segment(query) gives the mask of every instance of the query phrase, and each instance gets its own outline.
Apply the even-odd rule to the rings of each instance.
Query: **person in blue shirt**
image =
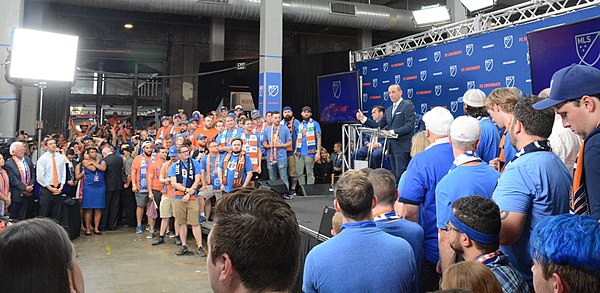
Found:
[[[295,120],[294,114],[290,106],[285,106],[282,111],[282,118],[279,123],[283,126],[286,126],[290,133],[292,144],[286,148],[289,180],[290,193],[291,195],[295,194],[295,191],[297,183],[297,176],[295,158],[295,152],[298,130],[300,123],[296,118]],[[272,125],[275,125],[275,122],[272,118]]]
[[[242,151],[242,140],[239,138],[234,138],[231,143],[232,151],[224,155],[221,161],[220,160],[218,173],[222,191],[229,192],[234,189],[247,187],[252,178],[252,173],[253,169],[250,157],[249,155]]]
[[[402,203],[398,211],[403,218],[419,223],[424,231],[424,260],[419,281],[419,289],[423,291],[436,291],[439,285],[439,275],[436,270],[439,259],[438,240],[438,233],[436,221],[435,188],[440,180],[449,172],[454,159],[453,152],[448,137],[451,125],[454,119],[450,111],[442,107],[436,107],[424,114],[423,120],[426,125],[425,133],[430,143],[427,149],[414,156],[410,162],[400,185],[398,202]]]
[[[379,229],[373,219],[372,210],[376,205],[377,200],[374,196],[373,185],[362,172],[350,170],[344,173],[336,184],[334,205],[337,212],[341,212],[343,225],[341,232],[334,237],[316,246],[308,253],[304,267],[302,291],[308,292],[409,292],[415,280],[417,271],[413,252],[411,246],[406,240],[386,233]]]
[[[461,97],[464,104],[464,112],[466,116],[473,117],[477,119],[480,123],[481,129],[481,134],[476,152],[478,157],[480,157],[483,161],[487,163],[499,156],[499,150],[500,136],[497,128],[489,117],[489,114],[485,106],[486,100],[486,96],[484,92],[479,89],[470,89]]]
[[[499,143],[500,152],[498,158],[489,161],[490,166],[501,172],[505,169],[506,165],[515,155],[517,151],[512,145],[509,138],[510,136],[510,125],[513,120],[515,106],[519,100],[517,91],[512,88],[497,88],[490,93],[486,101],[486,107],[493,120],[497,125],[498,128],[505,129]]]
[[[268,171],[270,180],[275,180],[279,177],[286,185],[289,189],[288,174],[288,157],[286,152],[286,148],[292,145],[292,138],[289,131],[285,126],[280,124],[281,120],[281,116],[279,112],[272,112],[272,125],[267,128],[264,133],[262,143],[267,151],[267,155]]]
[[[437,227],[439,230],[439,244],[440,260],[442,271],[455,262],[455,254],[448,242],[448,233],[445,228],[445,224],[449,219],[449,215],[452,211],[451,204],[459,198],[476,194],[487,198],[491,198],[500,174],[477,156],[476,152],[480,136],[482,130],[479,122],[476,118],[464,116],[460,116],[455,119],[451,126],[450,133],[450,141],[452,146],[454,157],[454,168],[438,182],[435,190]]]
[[[535,226],[546,217],[569,212],[569,194],[571,187],[572,179],[564,164],[557,155],[552,152],[547,140],[551,133],[554,119],[554,113],[552,109],[538,111],[533,109],[532,104],[542,99],[535,96],[528,96],[516,104],[514,114],[514,120],[512,124],[510,140],[514,147],[519,150],[514,159],[508,163],[499,180],[492,199],[497,203],[501,211],[502,226],[500,236],[501,250],[509,256],[510,261],[521,274],[530,287],[533,285],[531,268],[533,264],[529,242],[531,233]]]
[[[312,114],[311,108],[307,106],[304,106],[301,113],[303,120],[298,126],[297,140],[291,143],[296,144],[295,152],[296,168],[296,174],[301,185],[314,184],[314,157],[320,150],[322,141],[320,124],[311,118]]]
[[[215,201],[214,196],[218,195],[221,191],[221,187],[220,180],[218,174],[219,163],[222,157],[219,153],[218,148],[218,144],[215,140],[208,143],[209,154],[203,156],[200,162],[200,165],[202,176],[201,175],[202,186],[200,194],[207,199],[211,199],[211,201]],[[210,218],[211,205],[210,203],[205,206],[205,210],[206,218]]]
[[[225,129],[217,136],[215,140],[219,143],[219,151],[223,154],[227,152],[231,151],[231,143],[234,138],[239,138],[243,131],[243,129],[238,126],[236,119],[234,114],[228,114],[224,119],[225,125]]]
[[[416,223],[402,218],[394,211],[394,204],[398,196],[396,190],[395,178],[391,172],[381,167],[370,172],[368,176],[369,181],[373,184],[374,194],[377,200],[377,204],[372,210],[374,220],[378,228],[387,233],[401,238],[407,241],[410,245],[414,254],[416,263],[416,277],[411,287],[411,292],[418,292],[418,279],[423,258],[423,247],[424,235],[423,228]]]

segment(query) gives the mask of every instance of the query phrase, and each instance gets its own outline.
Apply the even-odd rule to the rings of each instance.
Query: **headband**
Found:
[[[488,234],[480,232],[468,226],[455,217],[454,213],[449,213],[449,221],[456,227],[458,231],[467,235],[468,237],[477,242],[487,244],[491,244],[498,243],[499,239],[499,234]]]

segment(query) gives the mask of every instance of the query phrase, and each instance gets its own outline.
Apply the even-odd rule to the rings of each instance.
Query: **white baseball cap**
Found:
[[[475,118],[467,116],[460,116],[455,119],[451,126],[450,133],[452,140],[463,142],[474,142],[480,139],[481,129],[480,122]]]
[[[474,107],[484,107],[486,102],[486,95],[482,90],[478,89],[470,89],[464,93],[463,97],[459,98],[457,102],[463,102],[469,106]]]
[[[425,123],[426,129],[435,134],[440,135],[448,135],[450,132],[450,126],[454,120],[453,116],[447,108],[437,106],[432,109],[424,114],[422,119]]]

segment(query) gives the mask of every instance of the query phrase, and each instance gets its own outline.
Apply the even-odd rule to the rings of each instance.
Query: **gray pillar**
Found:
[[[282,81],[281,77],[282,63],[282,33],[283,29],[282,10],[282,0],[269,0],[267,6],[267,1],[261,1],[260,36],[260,47],[259,88],[259,109],[264,117],[267,111],[281,111],[282,91]]]
[[[210,30],[209,53],[209,61],[224,61],[225,36],[225,22],[224,18],[212,18],[210,24]]]
[[[367,48],[372,47],[372,31],[368,29],[363,29],[358,32],[357,41],[357,49],[363,49]]]
[[[4,77],[4,72],[2,72],[0,80],[0,138],[10,138],[15,137],[17,130],[17,110],[18,112],[17,92],[15,86],[7,83]],[[21,26],[23,17],[24,5],[24,0],[2,0],[0,3],[0,63],[7,59],[7,52],[6,47],[10,46],[10,39],[13,28]]]
[[[451,16],[452,22],[458,22],[467,19],[467,14],[466,16],[467,11],[465,7],[463,6],[459,0],[446,0],[446,5],[450,12]]]

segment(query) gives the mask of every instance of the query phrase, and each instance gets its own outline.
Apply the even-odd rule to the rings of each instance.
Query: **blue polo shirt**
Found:
[[[477,156],[481,158],[484,162],[488,163],[499,156],[499,151],[500,136],[497,128],[493,122],[489,118],[485,117],[480,119],[481,135],[479,145],[476,151]]]
[[[439,259],[438,240],[438,233],[436,223],[435,189],[439,181],[449,172],[454,160],[452,148],[449,142],[433,143],[429,148],[412,158],[404,175],[403,183],[400,187],[398,201],[406,204],[419,205],[419,223],[422,227],[424,231],[424,249],[425,259],[436,265]]]
[[[301,156],[309,156],[314,158],[317,152],[309,154],[308,152],[308,148],[307,144],[306,135],[302,135],[302,140],[300,152]],[[321,129],[319,123],[316,121],[312,120],[314,127],[315,139],[315,143],[314,148],[316,151],[317,143],[317,133],[321,133]],[[309,123],[305,121],[302,122],[298,124],[301,125],[306,129],[307,128]],[[295,141],[294,139],[293,144],[295,144],[296,140]]]
[[[187,186],[187,177],[185,171],[186,173],[189,167],[190,169],[189,163],[192,162],[192,167],[195,175],[200,175],[201,173],[200,163],[194,159],[193,158],[189,158],[187,162],[183,162],[179,161],[176,163],[172,164],[170,168],[168,173],[168,177],[176,177],[176,169],[179,163],[183,164],[182,165],[182,172],[184,172],[183,176],[183,186]],[[184,195],[174,195],[174,198],[178,199],[182,199]],[[197,197],[197,191],[194,195],[194,197]]]
[[[509,256],[510,263],[518,270],[529,285],[533,285],[531,268],[533,264],[529,246],[530,235],[535,226],[546,217],[569,212],[569,194],[572,184],[572,178],[564,164],[557,155],[551,152],[534,152],[525,154],[509,164],[501,175],[493,195],[493,199],[498,205],[501,210],[525,214],[527,218],[520,237],[513,245],[501,246],[501,250]]]
[[[284,144],[291,140],[292,138],[287,127],[284,125],[280,125],[279,130],[279,136],[280,144]],[[287,161],[287,156],[286,148],[276,148],[276,157],[277,161]],[[269,144],[271,143],[272,137],[273,126],[269,126],[265,131],[263,137],[264,141],[265,141]],[[273,150],[270,147],[267,151],[267,159],[270,164],[271,161],[270,157]]]
[[[486,163],[483,162],[476,165],[470,166],[459,166],[455,168],[448,174],[441,179],[437,185],[435,190],[436,202],[437,228],[441,229],[445,229],[445,224],[449,219],[449,215],[452,211],[451,204],[460,198],[475,195],[480,195],[487,198],[491,198],[500,176],[499,172],[495,170]]]
[[[506,134],[506,138],[504,142],[504,150],[506,162],[507,163],[513,159],[517,152],[517,151],[512,145],[510,141],[510,129]]]
[[[239,155],[232,154],[230,158],[229,162],[224,162],[224,155],[221,159],[219,163],[219,167],[226,172],[225,174],[227,180],[227,184],[225,188],[225,192],[229,192],[234,189],[233,185],[235,180],[234,176],[236,171],[237,163],[239,159]],[[251,161],[249,155],[245,153],[245,161],[244,170],[238,171],[244,174],[238,174],[242,176],[242,185],[246,178],[247,172],[251,172],[253,170]],[[224,164],[228,164],[225,167]]]

